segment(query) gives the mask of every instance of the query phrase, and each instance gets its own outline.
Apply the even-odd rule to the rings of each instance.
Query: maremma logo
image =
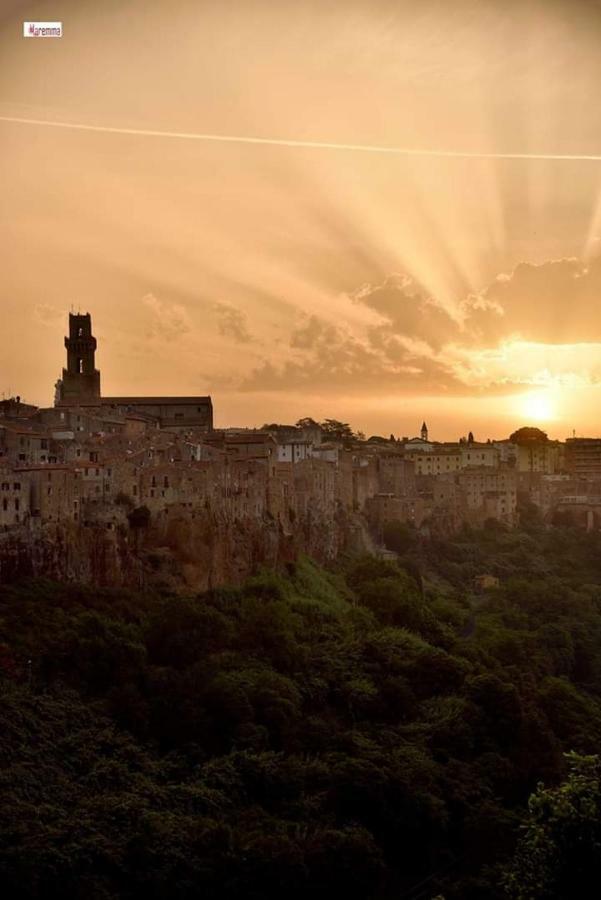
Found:
[[[62,37],[63,31],[62,26],[62,22],[23,22],[23,37]]]

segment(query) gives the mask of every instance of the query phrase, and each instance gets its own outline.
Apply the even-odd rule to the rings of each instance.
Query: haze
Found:
[[[583,157],[600,155],[601,13],[597,2],[444,2],[265,0],[131,3],[81,0],[57,3],[4,3],[0,27],[0,218],[2,241],[0,390],[48,406],[63,362],[62,340],[70,307],[91,312],[99,342],[98,359],[106,394],[213,394],[217,425],[255,425],[305,416],[341,418],[368,433],[412,435],[425,417],[435,439],[455,438],[471,429],[478,438],[503,437],[520,424],[542,424],[552,437],[601,433],[601,355],[601,162]],[[119,133],[119,129],[423,150],[425,155]],[[22,38],[22,20],[63,20],[63,39]],[[5,120],[26,119],[108,127],[106,133]],[[507,153],[539,157],[506,159]]]

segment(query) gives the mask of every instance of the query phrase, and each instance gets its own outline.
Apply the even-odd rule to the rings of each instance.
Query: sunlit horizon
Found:
[[[503,437],[522,424],[538,424],[555,437],[601,433],[601,307],[601,111],[584,100],[601,78],[601,62],[594,37],[601,13],[591,8],[577,17],[566,16],[562,4],[528,4],[509,10],[494,2],[448,4],[353,0],[345,4],[233,2],[226,11],[210,3],[180,2],[176,11],[149,7],[132,30],[127,10],[65,2],[63,39],[24,42],[17,8],[0,17],[0,136],[2,140],[4,365],[0,390],[48,406],[63,363],[62,342],[70,306],[92,313],[106,394],[212,394],[217,425],[257,426],[266,421],[335,417],[368,434],[414,434],[425,417],[444,441],[474,430],[486,438]],[[44,18],[45,2],[37,2],[27,15]]]

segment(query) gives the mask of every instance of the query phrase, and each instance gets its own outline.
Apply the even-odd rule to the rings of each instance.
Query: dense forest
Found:
[[[0,587],[0,885],[9,898],[199,898],[217,900],[420,898],[550,898],[595,896],[588,884],[601,874],[601,773],[597,754],[601,745],[601,536],[563,528],[545,530],[524,516],[525,528],[509,532],[493,521],[480,531],[466,530],[452,539],[423,541],[403,525],[390,525],[384,537],[399,559],[346,559],[327,572],[305,558],[281,573],[261,572],[240,588],[215,590],[202,596],[144,595],[35,581]],[[476,590],[476,577],[485,574],[498,578],[498,586]]]

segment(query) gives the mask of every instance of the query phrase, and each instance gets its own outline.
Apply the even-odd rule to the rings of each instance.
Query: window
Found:
[[[14,491],[20,491],[21,489],[21,484],[17,482],[18,483],[14,483],[13,486]]]
[[[83,360],[79,357],[77,360],[77,373],[79,374],[83,374]]]
[[[19,498],[16,498],[14,502],[15,511],[18,511],[20,507],[20,502]]]

